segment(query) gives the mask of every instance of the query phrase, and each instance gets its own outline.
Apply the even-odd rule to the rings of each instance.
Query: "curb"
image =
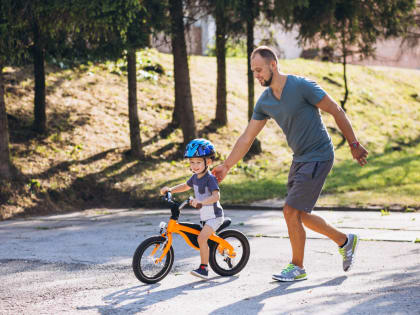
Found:
[[[420,212],[420,207],[403,206],[375,207],[346,207],[334,206],[328,207],[320,206],[318,207],[314,207],[313,211],[342,211],[365,212],[380,212],[381,210],[385,210],[390,212],[413,213]],[[269,210],[282,211],[284,206],[274,206],[242,205],[228,204],[224,204],[223,207],[224,209],[239,210]]]
[[[416,213],[420,212],[420,206],[400,205],[392,205],[390,206],[368,206],[364,207],[340,206],[332,206],[328,207],[324,206],[318,206],[314,207],[313,211],[342,211],[365,212],[380,212],[381,210],[385,210],[391,212],[412,213]],[[275,206],[238,204],[225,204],[221,204],[224,209],[239,210],[265,210],[282,211],[284,206]],[[167,207],[167,203],[160,201],[155,201],[153,202],[141,200],[141,201],[134,204],[135,207],[163,208]]]

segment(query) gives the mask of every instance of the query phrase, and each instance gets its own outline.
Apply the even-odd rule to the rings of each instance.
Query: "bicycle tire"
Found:
[[[166,238],[159,236],[155,236],[147,239],[142,242],[137,248],[133,256],[132,265],[133,270],[135,275],[137,279],[144,283],[151,284],[158,282],[167,276],[170,271],[174,261],[174,252],[172,246],[170,248],[167,254],[164,258],[161,263],[157,264],[154,263],[154,260],[160,257],[162,251],[158,249],[157,253],[153,256],[148,255],[146,251],[150,249],[153,250],[153,246],[159,245],[161,247],[166,240]],[[147,268],[153,269],[157,269],[156,274],[148,272]],[[143,259],[146,264],[144,267],[142,263]]]
[[[247,238],[244,234],[239,231],[235,230],[225,230],[218,234],[218,236],[224,239],[228,239],[230,238],[234,240],[239,241],[239,246],[236,241],[234,245],[232,241],[228,241],[233,247],[238,256],[241,248],[242,255],[234,266],[229,266],[229,260],[231,264],[232,262],[229,257],[221,255],[218,250],[218,244],[215,243],[215,246],[211,246],[210,251],[209,263],[214,272],[222,276],[231,276],[236,274],[240,272],[246,265],[249,259],[250,253],[250,247],[249,242]]]

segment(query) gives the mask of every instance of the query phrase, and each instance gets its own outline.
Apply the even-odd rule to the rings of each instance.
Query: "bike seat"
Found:
[[[220,227],[217,229],[216,234],[222,230],[227,227],[231,224],[231,219],[228,217],[226,217]]]
[[[179,222],[180,225],[186,226],[200,231],[202,230],[202,226],[199,224],[192,223],[188,222]]]

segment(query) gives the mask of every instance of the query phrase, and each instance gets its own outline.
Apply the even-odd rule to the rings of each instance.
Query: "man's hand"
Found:
[[[223,180],[226,176],[229,170],[229,168],[223,164],[219,164],[221,165],[217,165],[212,171],[212,174],[215,176],[218,181],[219,182],[223,181]]]
[[[169,189],[169,187],[165,186],[161,188],[160,191],[161,195],[164,195]]]
[[[352,155],[355,160],[357,160],[360,165],[363,166],[366,164],[367,164],[367,160],[368,152],[361,144],[358,144],[357,147],[350,146]]]

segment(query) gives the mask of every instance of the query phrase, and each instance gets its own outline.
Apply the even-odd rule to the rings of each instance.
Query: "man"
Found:
[[[326,178],[333,165],[334,153],[331,139],[322,121],[319,109],[331,114],[350,146],[351,153],[361,166],[366,164],[368,151],[358,142],[350,122],[341,107],[323,90],[314,82],[298,76],[281,73],[278,68],[278,60],[273,50],[265,46],[260,46],[254,50],[251,56],[251,68],[255,77],[262,86],[268,87],[262,94],[256,104],[253,115],[246,129],[236,142],[230,154],[224,163],[214,168],[213,173],[221,182],[229,171],[248,151],[255,138],[263,128],[269,118],[274,118],[286,135],[287,141],[294,154],[287,185],[288,191],[283,211],[287,226],[292,249],[292,262],[279,274],[273,275],[273,279],[281,281],[290,281],[303,280],[307,278],[303,264],[306,233],[303,225],[330,238],[339,246],[339,251],[343,257],[343,271],[348,271],[352,264],[359,236],[352,234],[346,235],[330,225],[321,217],[311,213],[320,193]]]

